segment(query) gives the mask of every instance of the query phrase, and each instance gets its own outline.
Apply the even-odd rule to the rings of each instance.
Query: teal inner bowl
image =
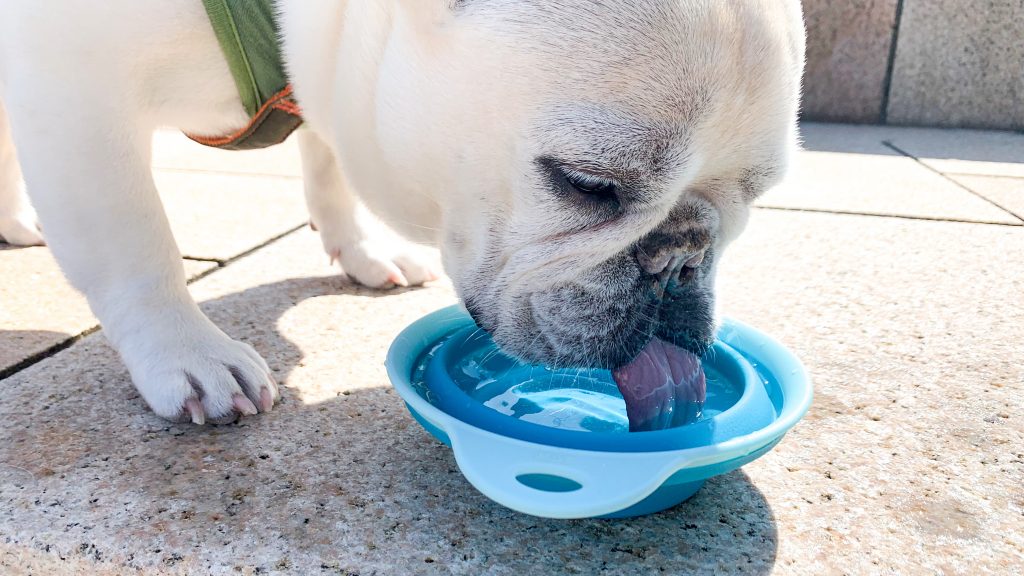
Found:
[[[775,420],[781,410],[783,396],[778,383],[768,375],[758,372],[746,358],[724,342],[717,341],[702,360],[707,380],[707,398],[699,417],[686,425],[659,431],[629,433],[625,404],[609,371],[593,369],[553,369],[522,363],[502,353],[485,331],[471,326],[453,332],[426,351],[417,361],[411,383],[424,398],[448,414],[478,428],[508,437],[544,445],[594,451],[619,452],[669,451],[713,445],[763,428]]]

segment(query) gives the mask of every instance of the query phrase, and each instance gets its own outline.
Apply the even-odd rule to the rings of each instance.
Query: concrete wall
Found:
[[[1011,129],[1024,130],[1024,0],[803,0],[808,32],[808,60],[805,87],[804,116],[809,119],[863,123]]]

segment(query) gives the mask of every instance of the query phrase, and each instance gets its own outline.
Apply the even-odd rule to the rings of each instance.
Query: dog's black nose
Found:
[[[687,284],[695,277],[709,255],[711,250],[714,236],[714,226],[703,225],[695,216],[681,213],[678,218],[671,218],[662,226],[652,232],[638,242],[635,249],[635,254],[639,267],[647,274],[653,277],[655,289],[659,296],[663,296],[665,291]]]

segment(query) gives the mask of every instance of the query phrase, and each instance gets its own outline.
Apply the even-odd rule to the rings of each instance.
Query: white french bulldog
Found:
[[[402,242],[377,225],[362,206],[414,241],[440,244],[446,268],[468,309],[505,350],[528,361],[613,368],[627,362],[655,336],[695,351],[707,347],[714,330],[713,280],[721,250],[743,230],[751,201],[781,178],[797,141],[796,121],[804,48],[800,0],[278,0],[282,41],[291,78],[307,124],[300,137],[310,214],[327,250],[353,278],[369,286],[421,284],[435,274]],[[0,11],[0,235],[17,245],[42,242],[35,214],[20,187],[15,147],[29,195],[53,252],[71,282],[84,293],[145,400],[159,416],[174,420],[223,421],[271,410],[279,392],[266,364],[252,348],[229,338],[204,316],[187,292],[180,257],[155,188],[150,166],[151,133],[162,124],[197,134],[228,134],[248,121],[231,75],[200,0],[2,1]]]

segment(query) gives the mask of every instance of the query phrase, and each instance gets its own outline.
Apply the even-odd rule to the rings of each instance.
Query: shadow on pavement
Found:
[[[0,330],[0,380],[37,361],[39,355],[46,353],[54,347],[66,342],[72,335],[60,332],[36,330]],[[4,304],[0,303],[0,308]]]
[[[0,523],[0,534],[22,534],[15,541],[73,559],[88,558],[133,569],[172,568],[180,573],[411,574],[596,574],[769,573],[775,563],[778,542],[776,522],[768,501],[741,470],[712,480],[690,501],[663,513],[637,519],[557,521],[529,517],[501,507],[475,491],[460,474],[449,450],[416,425],[382,375],[371,387],[346,390],[325,401],[306,403],[290,389],[274,412],[229,426],[200,428],[166,423],[151,414],[134,392],[116,356],[103,340],[92,338],[72,349],[58,387],[41,382],[40,392],[49,395],[45,408],[29,404],[31,382],[15,380],[11,406],[32,425],[12,427],[0,458],[10,468],[0,476],[0,499],[21,511]],[[303,361],[302,350],[275,328],[284,313],[307,299],[330,295],[388,296],[346,284],[336,277],[297,279],[256,287],[202,305],[222,327],[235,315],[235,335],[255,345],[283,379]]]
[[[1024,164],[1024,133],[959,129],[875,127],[842,127],[843,135],[838,135],[829,130],[822,130],[826,125],[812,124],[802,126],[802,149],[812,152],[827,152],[899,157],[907,155],[924,160],[952,160],[1012,164]],[[886,146],[887,141],[896,148]]]

